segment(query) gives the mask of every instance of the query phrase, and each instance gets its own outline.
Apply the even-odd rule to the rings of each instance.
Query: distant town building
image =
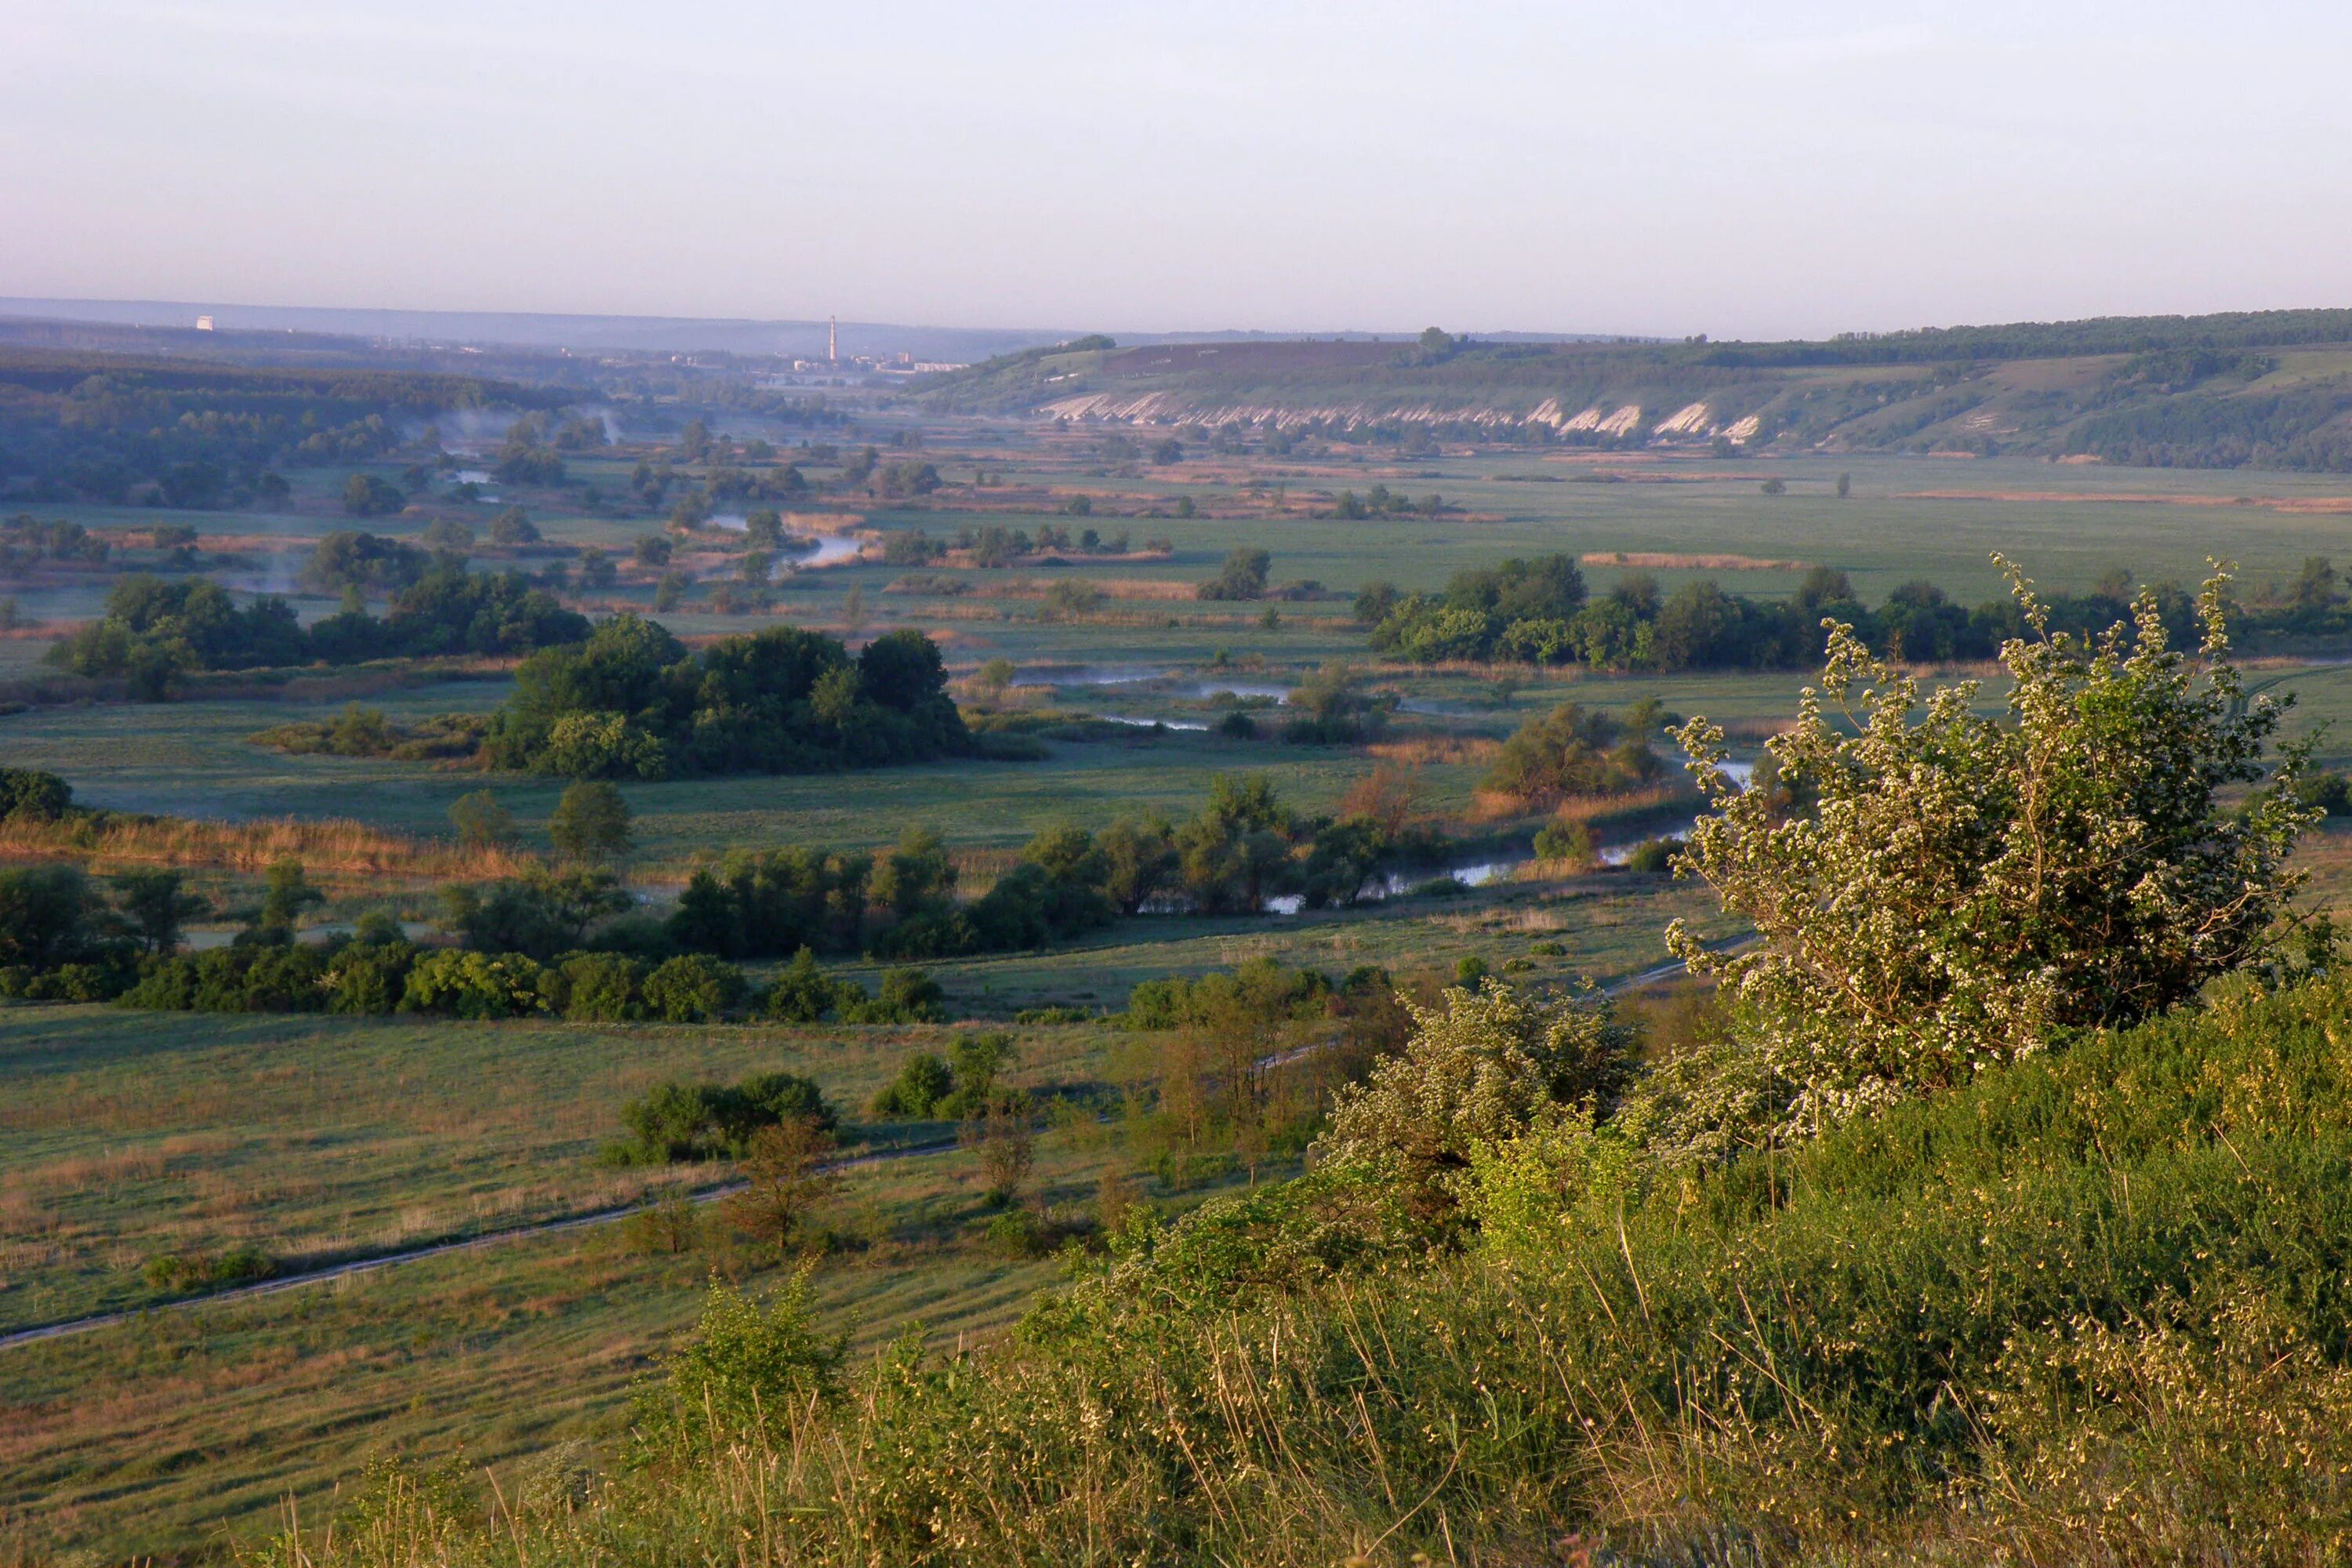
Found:
[[[837,318],[828,316],[828,363],[837,363],[839,360],[837,336]]]
[[[214,315],[208,314],[201,314],[196,318],[195,330],[202,331],[212,331],[215,330]]]

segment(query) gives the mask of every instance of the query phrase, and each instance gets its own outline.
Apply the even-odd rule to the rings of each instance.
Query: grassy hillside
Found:
[[[2352,1266],[2352,987],[2324,982],[2276,995],[2228,986],[2205,1011],[2079,1042],[1816,1142],[1676,1183],[1597,1164],[1532,1208],[1499,1182],[1459,1249],[1398,1213],[1384,1194],[1326,1181],[1234,1200],[1134,1254],[998,1352],[942,1361],[886,1355],[757,1444],[685,1444],[645,1471],[595,1460],[613,1479],[533,1508],[526,1477],[506,1476],[495,1529],[479,1477],[379,1489],[320,1560],[547,1563],[719,1559],[764,1563],[1457,1562],[2315,1562],[2332,1560],[2352,1521],[2347,1266]]]
[[[1786,343],[1480,344],[1457,341],[1449,348],[1312,342],[1107,347],[1103,339],[1016,355],[935,378],[922,396],[940,411],[1023,411],[1066,418],[1168,425],[1307,427],[1355,440],[1398,440],[1415,426],[1460,437],[1528,439],[1619,447],[1724,445],[1739,452],[1894,451],[2051,457],[2162,466],[2343,470],[2352,466],[2352,311],[2305,310],[1938,330]]]

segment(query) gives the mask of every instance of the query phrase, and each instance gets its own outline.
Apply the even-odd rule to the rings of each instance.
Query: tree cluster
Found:
[[[518,670],[515,695],[497,717],[483,750],[495,766],[579,778],[660,778],[714,773],[817,772],[923,761],[966,752],[971,740],[950,697],[937,647],[922,634],[908,629],[879,637],[854,658],[836,638],[784,626],[720,641],[691,654],[659,624],[625,614],[601,624],[583,642],[534,653]]]

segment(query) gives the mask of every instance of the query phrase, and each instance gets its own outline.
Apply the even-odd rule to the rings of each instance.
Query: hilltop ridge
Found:
[[[1612,447],[1697,447],[1749,453],[1843,450],[2024,456],[2158,466],[2352,469],[2352,310],[2311,310],[1950,328],[1783,342],[1493,342],[1447,338],[1444,346],[1322,340],[1122,346],[1103,336],[1006,355],[921,383],[919,396],[940,411],[1016,413],[1054,419],[1307,430],[1360,439],[1401,438],[1415,426],[1436,435]]]

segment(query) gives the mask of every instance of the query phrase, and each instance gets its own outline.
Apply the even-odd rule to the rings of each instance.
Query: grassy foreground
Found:
[[[2269,995],[2232,984],[2198,1012],[2083,1040],[1807,1145],[1684,1181],[1597,1167],[1451,1244],[1423,1247],[1378,1194],[1336,1184],[1234,1199],[1224,1226],[1184,1227],[986,1352],[940,1359],[908,1348],[870,1357],[831,1402],[814,1398],[760,1434],[682,1439],[646,1468],[575,1454],[570,1479],[383,1473],[338,1525],[279,1542],[277,1561],[345,1563],[892,1563],[2334,1562],[2352,1534],[2352,984],[2338,980]],[[1330,1238],[1389,1228],[1357,1264]]]

